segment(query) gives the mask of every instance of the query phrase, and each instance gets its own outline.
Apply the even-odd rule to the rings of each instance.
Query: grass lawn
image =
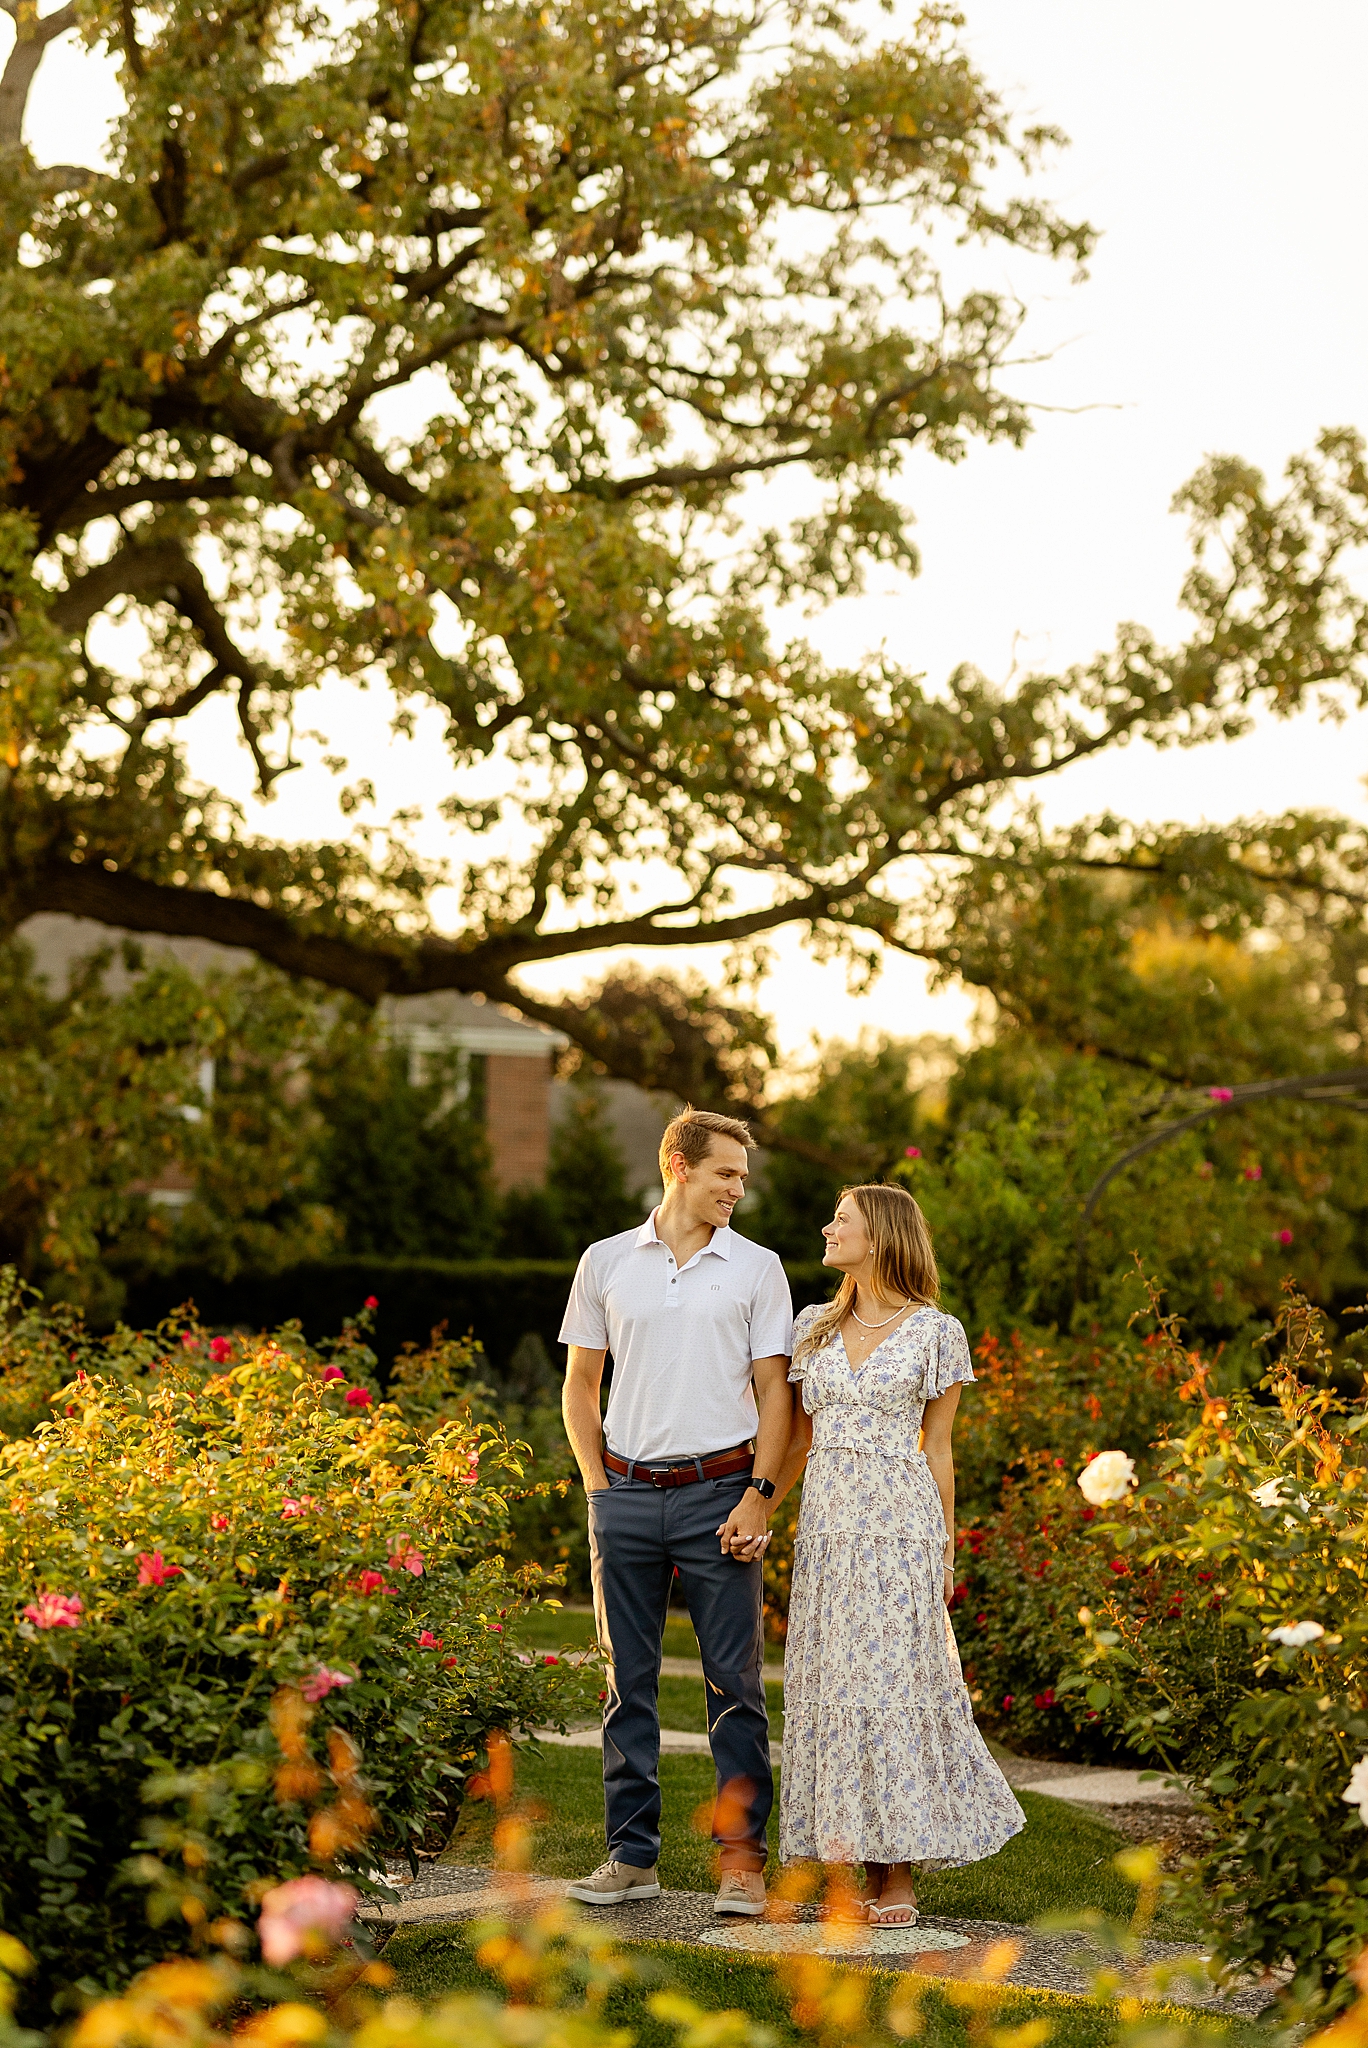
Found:
[[[812,2033],[800,2033],[792,2022],[784,1986],[770,1963],[664,1944],[640,1944],[631,1950],[636,1977],[615,1988],[604,2005],[603,2017],[612,2026],[629,2028],[637,2048],[673,2048],[678,2032],[649,2013],[646,2002],[652,1991],[667,1987],[680,1990],[711,2011],[741,2008],[754,2019],[773,2027],[779,2043],[812,2042]],[[401,1991],[425,2001],[476,1991],[499,1997],[501,1985],[478,1967],[463,1929],[399,1929],[386,1947],[385,1958],[397,1971]],[[1052,2048],[1101,2048],[1116,2041],[1116,2014],[1083,2001],[1045,1992],[1003,1991],[995,2016],[998,2027],[1016,2027],[1036,2020],[1050,2023]],[[967,2041],[972,2013],[927,1981],[921,2006],[925,2027],[919,2039],[929,2048],[958,2048]],[[1251,2026],[1203,2020],[1169,2007],[1145,2008],[1145,2018],[1187,2028],[1216,2048],[1238,2048],[1257,2039]],[[871,2017],[880,2020],[900,1979],[883,1972],[851,1971],[866,1987]]]
[[[659,1683],[660,1726],[679,1731],[705,1733],[708,1728],[703,1680],[663,1677]],[[767,1681],[766,1689],[772,1740],[779,1741],[782,1735],[783,1719],[783,1686],[781,1681]]]
[[[516,1622],[516,1637],[535,1649],[585,1648],[593,1645],[596,1639],[592,1613],[539,1607],[531,1610]],[[697,1659],[699,1652],[692,1625],[685,1613],[672,1611],[667,1619],[663,1653],[669,1656]]]
[[[920,1878],[917,1892],[924,1911],[957,1917],[1027,1923],[1047,1912],[1098,1908],[1112,1917],[1129,1918],[1136,1892],[1113,1867],[1122,1840],[1103,1823],[1050,1798],[1025,1792],[1018,1795],[1029,1820],[1026,1829],[995,1856],[978,1864]],[[519,1757],[517,1789],[537,1830],[533,1866],[546,1875],[570,1877],[590,1872],[604,1857],[601,1759],[598,1751],[555,1748],[538,1757]],[[711,1843],[695,1822],[714,1796],[715,1778],[709,1757],[663,1757],[660,1772],[663,1801],[661,1882],[667,1889],[708,1890],[714,1885]],[[468,1806],[443,1860],[467,1865],[491,1861],[492,1809],[483,1803]],[[1157,1937],[1182,1940],[1187,1930],[1172,1922],[1159,1922],[1154,1930]],[[770,1822],[771,1847],[777,1852],[777,1810]]]

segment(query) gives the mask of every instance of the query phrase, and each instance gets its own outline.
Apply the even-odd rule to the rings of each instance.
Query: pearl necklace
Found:
[[[857,1310],[852,1306],[850,1312],[852,1318],[864,1328],[870,1330],[880,1329],[886,1327],[904,1313],[911,1304],[904,1302],[892,1315],[877,1323],[869,1323],[859,1315]]]

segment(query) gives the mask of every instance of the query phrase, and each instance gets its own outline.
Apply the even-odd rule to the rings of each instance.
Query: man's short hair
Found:
[[[674,1155],[681,1155],[688,1166],[695,1166],[705,1159],[716,1137],[728,1138],[752,1150],[756,1143],[746,1123],[738,1119],[687,1107],[667,1125],[661,1140],[659,1158],[662,1181],[668,1187],[673,1178],[669,1162]]]

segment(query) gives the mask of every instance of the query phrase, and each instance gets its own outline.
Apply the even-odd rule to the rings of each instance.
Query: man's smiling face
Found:
[[[744,1195],[749,1172],[749,1153],[738,1140],[716,1136],[705,1158],[689,1167],[678,1153],[672,1158],[671,1166],[676,1182],[684,1192],[684,1208],[692,1221],[719,1229],[729,1226],[734,1208]]]

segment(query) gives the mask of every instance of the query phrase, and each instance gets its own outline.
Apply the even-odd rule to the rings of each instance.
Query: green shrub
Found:
[[[0,1922],[37,1957],[33,2003],[119,1982],[196,1927],[250,1907],[264,1886],[321,1862],[360,1875],[376,1858],[442,1839],[489,1732],[557,1721],[582,1702],[583,1680],[516,1647],[516,1614],[547,1582],[534,1565],[509,1574],[499,1553],[523,1471],[518,1451],[495,1426],[459,1414],[416,1422],[375,1398],[372,1354],[353,1324],[324,1359],[290,1327],[265,1340],[206,1339],[196,1328],[112,1341],[109,1372],[86,1371],[60,1391],[58,1418],[0,1450],[0,1636],[6,1685],[0,1708]]]

